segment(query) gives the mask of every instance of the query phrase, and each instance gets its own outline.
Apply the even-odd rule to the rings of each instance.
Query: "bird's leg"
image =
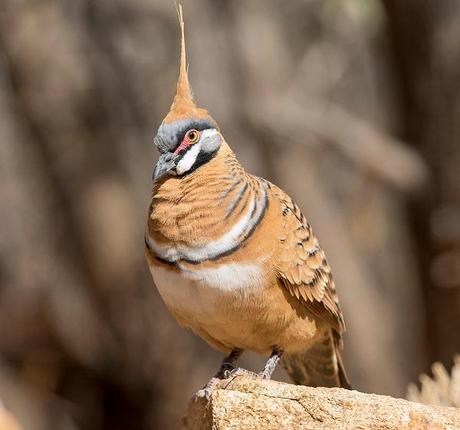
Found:
[[[209,400],[212,393],[219,381],[236,376],[251,376],[269,380],[281,358],[283,351],[276,348],[274,348],[262,371],[258,374],[242,368],[236,367],[237,362],[244,350],[239,349],[235,349],[223,360],[219,369],[215,375],[210,380],[203,389],[199,390],[195,395],[195,398],[200,398],[204,397]]]
[[[264,368],[262,372],[260,372],[258,376],[264,379],[270,380],[273,373],[276,367],[280,360],[283,353],[281,350],[274,348],[271,355],[267,361]]]
[[[226,372],[226,377],[235,376],[248,376],[270,380],[275,369],[281,358],[283,351],[276,348],[274,348],[262,371],[259,373],[255,373],[251,371],[241,368],[235,368],[228,372]]]
[[[195,394],[195,398],[205,397],[208,401],[215,387],[220,380],[225,379],[236,369],[236,365],[238,360],[244,351],[240,349],[234,349],[228,356],[224,358],[219,369],[213,377],[209,381],[204,388],[200,390]]]
[[[215,376],[216,377],[220,379],[225,379],[227,374],[227,372],[232,371],[236,366],[238,360],[241,356],[243,352],[243,350],[239,349],[235,349],[222,361],[220,369],[218,371]]]

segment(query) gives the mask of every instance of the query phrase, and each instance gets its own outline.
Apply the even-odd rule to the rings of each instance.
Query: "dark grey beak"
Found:
[[[165,176],[173,170],[176,166],[175,162],[178,156],[170,152],[165,153],[161,154],[156,164],[153,172],[152,179],[155,182],[159,180]]]

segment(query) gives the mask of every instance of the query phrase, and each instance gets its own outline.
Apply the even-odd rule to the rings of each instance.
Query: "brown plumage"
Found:
[[[164,123],[171,123],[177,120],[187,118],[206,118],[210,117],[208,113],[205,109],[198,108],[194,102],[188,78],[186,54],[185,37],[182,7],[180,4],[178,10],[178,15],[181,31],[181,50],[179,75],[175,97],[171,106],[170,111],[164,119]]]
[[[181,325],[191,329],[215,348],[230,355],[219,371],[206,387],[204,395],[208,396],[216,380],[228,376],[228,366],[233,367],[244,349],[271,356],[261,376],[269,378],[280,358],[294,381],[300,384],[349,387],[341,356],[344,323],[329,265],[312,229],[298,207],[286,193],[267,181],[249,174],[241,166],[207,111],[198,108],[192,98],[187,76],[182,11],[180,7],[179,12],[182,34],[181,63],[176,95],[170,111],[158,131],[155,142],[161,154],[154,173],[154,183],[146,233],[146,255],[153,278],[167,307]]]

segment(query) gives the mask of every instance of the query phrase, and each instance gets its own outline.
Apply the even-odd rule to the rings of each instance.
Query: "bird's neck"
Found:
[[[214,158],[191,173],[182,177],[169,177],[154,186],[152,196],[148,226],[150,234],[156,235],[161,239],[179,241],[191,241],[197,238],[213,232],[217,235],[223,220],[228,216],[229,208],[236,199],[245,182],[251,181],[251,177],[244,170],[227,144],[223,142],[218,153]]]
[[[234,154],[224,141],[216,156],[211,160],[189,174],[181,176],[169,176],[153,186],[152,197],[153,202],[161,200],[167,200],[177,203],[183,200],[188,201],[196,198],[195,191],[206,191],[206,196],[210,197],[214,194],[219,193],[219,187],[215,187],[210,185],[219,185],[224,188],[236,178],[244,178],[246,175],[244,170],[238,162]]]

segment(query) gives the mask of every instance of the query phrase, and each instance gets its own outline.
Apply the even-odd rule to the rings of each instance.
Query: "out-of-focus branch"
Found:
[[[11,369],[5,362],[0,359],[0,430],[47,430],[51,429],[68,430],[76,430],[76,424],[71,416],[72,408],[71,404],[41,388],[33,387],[22,379],[22,375]],[[1,401],[4,401],[5,406],[4,408]]]
[[[21,428],[14,417],[5,409],[1,403],[0,404],[0,430],[21,430]]]
[[[268,100],[264,105],[266,109],[249,109],[252,120],[278,134],[281,139],[301,143],[303,135],[317,136],[321,142],[327,143],[336,149],[360,169],[373,174],[403,191],[411,191],[421,186],[428,179],[428,169],[420,156],[403,142],[377,129],[367,122],[343,109],[333,102],[311,99],[303,106],[286,99],[281,102]],[[319,140],[307,139],[311,143]]]

